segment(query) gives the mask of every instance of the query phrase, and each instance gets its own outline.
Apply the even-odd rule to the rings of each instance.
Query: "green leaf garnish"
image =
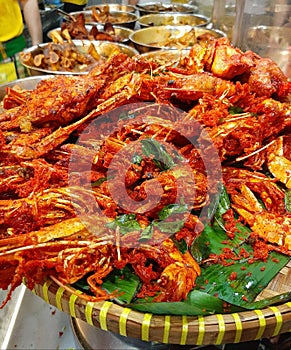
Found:
[[[103,178],[100,178],[94,182],[92,183],[91,184],[92,188],[100,186],[102,183],[108,180],[106,177],[101,177]]]
[[[165,146],[161,144],[161,143],[154,139],[145,139],[141,140],[142,146],[142,151],[144,155],[150,158],[153,158],[154,163],[162,170],[166,170],[170,169],[176,165],[170,154],[166,151]]]
[[[173,234],[180,231],[183,228],[184,224],[184,220],[177,220],[175,221],[168,221],[154,222],[154,225],[162,232],[166,233]]]
[[[140,238],[141,242],[143,240],[147,240],[152,238],[154,230],[152,223],[148,225],[142,232]]]
[[[230,201],[229,196],[226,190],[225,186],[222,186],[218,204],[216,210],[214,217],[214,221],[213,226],[216,227],[218,226],[219,227],[223,229],[224,229],[224,221],[222,217],[230,208]]]
[[[105,225],[109,228],[115,230],[118,226],[120,229],[120,233],[123,234],[134,231],[139,231],[141,228],[136,218],[135,214],[125,214],[117,216],[112,222],[111,222]]]
[[[120,270],[114,269],[106,278],[102,285],[102,289],[105,289],[109,293],[116,293],[115,300],[122,304],[126,303],[126,304],[130,303],[135,296],[139,286],[140,286],[140,281],[139,277],[135,274],[130,266],[126,266],[126,267]]]
[[[158,220],[153,221],[153,225],[157,227],[161,232],[165,232],[171,234],[175,233],[181,230],[184,225],[185,221],[185,217],[181,219],[181,215],[177,214],[182,214],[187,213],[188,209],[188,206],[184,204],[171,204],[166,206],[159,212],[158,216]],[[178,216],[178,220],[176,216],[176,219],[174,215],[178,215]],[[168,219],[172,217],[173,221]]]
[[[135,152],[132,158],[132,163],[135,164],[140,165],[142,161],[143,157],[136,153]]]
[[[291,212],[291,189],[287,189],[285,192],[285,196],[284,200],[285,204],[285,207],[288,212]]]
[[[173,242],[174,240],[175,245],[183,255],[184,254],[187,252],[188,248],[188,246],[185,240],[184,239],[180,239],[179,241],[173,237],[172,238]]]
[[[164,220],[175,214],[187,213],[188,209],[188,206],[185,204],[170,204],[166,206],[159,212],[158,216],[159,220]]]
[[[242,108],[237,106],[230,106],[228,110],[228,112],[232,115],[240,114],[244,112]]]

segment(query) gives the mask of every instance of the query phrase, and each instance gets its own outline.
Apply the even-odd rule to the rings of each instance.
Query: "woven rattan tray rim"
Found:
[[[34,292],[48,303],[69,314],[101,329],[107,331],[111,331],[118,334],[146,341],[151,341],[170,344],[191,345],[202,345],[236,343],[256,340],[262,338],[268,338],[291,331],[291,302],[284,303],[280,305],[265,308],[261,310],[255,310],[229,314],[216,314],[208,316],[188,316],[158,315],[139,312],[116,304],[110,301],[94,302],[88,302],[77,296],[82,292],[75,290],[76,294],[71,293],[59,286],[55,282],[48,278],[43,284],[36,284],[34,287]]]

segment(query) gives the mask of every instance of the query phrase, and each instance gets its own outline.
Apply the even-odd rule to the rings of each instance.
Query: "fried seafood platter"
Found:
[[[0,287],[8,292],[3,307],[16,287],[24,281],[30,289],[48,278],[65,290],[89,302],[110,300],[117,304],[148,313],[186,315],[205,315],[257,309],[290,300],[290,288],[277,290],[271,298],[259,297],[268,285],[290,261],[291,251],[291,157],[291,128],[290,82],[275,63],[252,52],[244,52],[232,46],[225,37],[205,43],[197,43],[184,55],[160,64],[139,56],[130,57],[120,52],[82,76],[56,76],[40,81],[33,90],[8,89],[2,103],[4,110],[0,116],[0,146],[1,160],[0,183]],[[290,272],[284,285],[290,286]]]

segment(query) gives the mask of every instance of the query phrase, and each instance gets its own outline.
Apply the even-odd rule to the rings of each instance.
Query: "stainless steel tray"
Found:
[[[42,299],[34,294],[24,286],[22,285],[14,291],[12,298],[4,308],[0,310],[0,340],[1,350],[16,349],[82,349],[72,330],[71,325],[70,316],[60,311],[53,306],[48,304]],[[6,293],[0,290],[0,300],[2,301]]]

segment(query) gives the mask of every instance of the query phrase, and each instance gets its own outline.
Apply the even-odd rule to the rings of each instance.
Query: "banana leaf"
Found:
[[[257,261],[249,265],[246,261],[245,263],[238,261],[232,265],[226,266],[218,264],[214,264],[202,270],[202,274],[196,279],[196,288],[202,289],[207,293],[214,295],[223,300],[234,305],[246,308],[250,308],[250,303],[254,301],[257,296],[269,283],[276,275],[287,263],[290,259],[275,252],[271,252],[267,262]],[[246,267],[246,269],[242,271],[242,266]],[[279,262],[274,263],[273,259],[275,259]],[[235,279],[230,278],[235,275]]]
[[[245,243],[249,237],[250,231],[247,227],[237,224],[238,231],[236,236],[232,240],[227,236],[224,230],[217,226],[215,229],[211,225],[206,226],[201,235],[197,237],[191,247],[191,252],[195,259],[200,263],[205,259],[206,259],[212,254],[221,254],[226,247],[238,252],[242,248],[249,250],[251,249],[250,246]]]
[[[155,314],[174,315],[186,315],[190,316],[205,315],[209,315],[217,313],[235,312],[239,312],[245,309],[231,305],[226,304],[223,300],[219,299],[204,292],[196,290],[192,290],[188,295],[187,300],[179,302],[153,302],[149,299],[139,299],[135,302],[128,305],[132,309],[143,312],[150,312]]]
[[[224,253],[226,247],[236,255],[237,260],[228,260],[228,266],[217,263],[210,265],[202,265],[202,272],[196,281],[196,289],[200,289],[225,301],[231,304],[248,309],[254,308],[259,306],[259,304],[254,304],[254,300],[261,291],[266,288],[269,283],[288,262],[291,258],[276,252],[270,252],[266,261],[259,260],[249,263],[254,253],[252,246],[248,242],[250,232],[249,228],[239,223],[236,224],[237,230],[235,237],[231,239],[227,236],[224,227],[223,215],[230,207],[230,203],[228,195],[223,187],[220,197],[216,212],[214,218],[213,224],[206,226],[201,235],[196,239],[191,248],[191,252],[198,262],[207,261],[213,254],[218,256]],[[247,255],[239,253],[243,250]],[[267,304],[273,301],[266,301]]]
[[[136,293],[140,286],[140,279],[133,271],[129,266],[127,266],[121,270],[116,269],[111,272],[106,278],[102,285],[102,289],[106,290],[109,293],[116,293],[115,301],[120,304],[126,304],[130,303],[133,298],[135,297]]]
[[[268,298],[253,302],[248,304],[248,309],[252,309],[252,310],[256,309],[260,309],[273,305],[285,303],[291,300],[291,292],[287,292],[285,293]]]
[[[285,192],[285,196],[284,200],[286,209],[288,212],[291,212],[291,189],[287,189]]]
[[[200,289],[227,302],[247,309],[252,308],[251,304],[262,290],[266,288],[269,283],[289,261],[291,258],[276,252],[270,252],[266,261],[259,260],[249,263],[249,258],[253,257],[253,249],[247,240],[249,233],[249,229],[240,224],[237,224],[238,234],[233,240],[230,240],[222,229],[218,228],[214,230],[211,226],[207,226],[203,232],[195,242],[192,247],[193,256],[197,256],[197,251],[200,254],[198,258],[200,261],[207,260],[211,254],[223,254],[225,246],[229,248],[236,254],[238,260],[231,260],[227,266],[217,263],[210,265],[202,266],[202,272],[196,281],[196,289]],[[242,248],[249,256],[239,256]]]
[[[122,269],[114,269],[106,278],[100,287],[102,289],[111,294],[112,292],[115,296],[114,299],[117,303],[122,304],[127,304],[131,302],[135,296],[137,291],[140,286],[140,281],[139,277],[135,274],[130,266],[127,266]],[[85,277],[71,285],[75,288],[90,295],[93,295],[87,282],[87,277]]]
[[[229,304],[218,298],[197,290],[192,290],[188,295],[187,300],[180,302],[156,302],[148,301],[145,299],[140,299],[137,301],[126,306],[141,312],[148,312],[163,315],[177,315],[198,316],[200,315],[205,316],[213,314],[220,314],[240,312],[250,310],[261,309],[269,306],[283,303],[291,300],[291,292],[286,293],[257,301],[249,304],[247,308],[245,308]]]

